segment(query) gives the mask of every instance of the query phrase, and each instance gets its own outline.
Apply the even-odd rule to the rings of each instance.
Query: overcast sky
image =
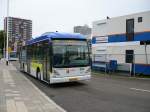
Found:
[[[29,19],[33,21],[33,36],[37,36],[40,35],[45,32],[57,31],[68,32],[73,32],[73,26],[78,25],[82,25],[87,24],[92,27],[92,22],[96,20],[106,19],[106,16],[113,17],[118,16],[140,12],[150,10],[150,0],[10,0],[10,6],[9,15],[15,17],[23,18],[25,19]],[[0,30],[3,29],[3,20],[6,15],[6,4],[7,0],[0,0]]]

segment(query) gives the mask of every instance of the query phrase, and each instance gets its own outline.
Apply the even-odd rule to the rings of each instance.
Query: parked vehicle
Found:
[[[85,80],[89,80],[91,77],[90,58],[89,53],[89,49],[88,44],[86,38],[83,36],[79,34],[64,33],[56,32],[50,32],[52,33],[47,33],[37,38],[27,41],[25,46],[22,49],[20,53],[20,69],[25,72],[26,72],[35,77],[50,84],[55,83],[67,82],[74,81]]]

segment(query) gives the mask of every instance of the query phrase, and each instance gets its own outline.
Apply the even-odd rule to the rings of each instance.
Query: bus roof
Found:
[[[46,40],[57,39],[80,39],[78,40],[82,39],[80,40],[85,39],[86,39],[84,36],[78,33],[69,33],[55,32],[49,32],[51,33],[46,33],[38,37],[27,41],[26,44],[27,45],[28,45],[38,42]]]

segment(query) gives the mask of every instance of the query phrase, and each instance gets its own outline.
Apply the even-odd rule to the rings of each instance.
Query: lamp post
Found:
[[[6,34],[4,30],[3,34],[4,38],[4,42],[3,53],[3,58],[6,58],[6,44],[5,46],[6,42],[5,38],[6,40]]]
[[[9,61],[9,54],[8,50],[9,46],[8,43],[9,45],[8,32],[9,27],[8,29],[9,25],[8,26],[9,22],[8,19],[9,21],[9,0],[7,0],[7,22],[6,20],[7,24],[7,35],[6,48],[6,65],[8,65]]]
[[[148,43],[144,42],[145,50],[146,62],[146,64],[148,64],[148,60],[147,51],[147,44]]]

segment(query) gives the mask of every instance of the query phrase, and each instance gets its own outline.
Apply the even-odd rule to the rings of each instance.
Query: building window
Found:
[[[126,63],[133,63],[134,55],[134,51],[132,50],[126,50],[126,58],[125,56],[126,60]]]
[[[142,22],[142,17],[138,17],[138,23]]]

